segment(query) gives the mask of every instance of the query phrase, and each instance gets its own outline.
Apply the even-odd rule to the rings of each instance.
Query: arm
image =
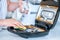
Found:
[[[2,25],[3,21],[4,20],[0,19],[0,27]]]
[[[4,26],[2,25],[7,26],[19,27],[24,27],[21,22],[19,22],[14,19],[0,19],[0,26]]]

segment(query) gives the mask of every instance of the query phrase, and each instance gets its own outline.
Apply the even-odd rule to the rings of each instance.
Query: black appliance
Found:
[[[35,21],[35,25],[30,25],[31,26],[34,26],[31,28],[35,27],[39,29],[39,28],[44,30],[42,31],[38,31],[32,32],[34,31],[30,32],[32,31],[28,29],[29,31],[29,32],[22,30],[24,31],[18,30],[20,29],[16,29],[12,27],[8,27],[7,30],[20,36],[26,38],[38,37],[48,35],[49,31],[55,26],[59,16],[59,12],[60,8],[59,7],[58,2],[52,1],[53,0],[49,1],[45,1],[45,0],[41,2],[40,5],[41,5],[38,10]],[[27,26],[25,27],[28,27],[29,25]],[[41,9],[42,9],[42,10],[41,11]],[[48,10],[49,9],[51,10]]]

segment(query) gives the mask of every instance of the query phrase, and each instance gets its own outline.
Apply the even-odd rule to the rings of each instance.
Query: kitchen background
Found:
[[[4,30],[0,31],[0,40],[60,40],[60,26],[59,28],[60,24],[60,17],[59,15],[58,21],[55,27],[51,30],[47,36],[34,38],[30,38],[26,39],[19,36],[15,34],[11,33],[6,30]],[[32,5],[33,0],[28,0],[30,1],[29,6],[29,10],[30,10],[28,15],[26,15],[30,17],[29,18],[27,17],[28,20],[26,20],[30,23],[29,24],[25,21],[21,22],[24,24],[28,24],[26,25],[33,24],[34,24],[34,20],[32,21],[33,18],[35,18],[36,13],[39,7],[39,5],[33,5],[34,3]],[[4,16],[7,15],[7,6],[5,5],[8,5],[3,3],[5,2],[6,4],[6,0],[0,0],[0,12],[3,12],[1,15],[0,14],[0,19],[4,18],[3,19],[7,16]],[[42,0],[38,0],[38,4],[40,1]],[[5,14],[3,15],[2,15],[4,12]],[[28,19],[31,18],[31,20]],[[12,0],[14,1],[16,0]],[[58,0],[54,0],[56,1]],[[31,1],[32,1],[32,2],[31,3]],[[36,2],[37,2],[37,1],[36,0]],[[4,6],[3,7],[3,5],[4,5]],[[4,9],[5,9],[5,10],[4,11]],[[32,14],[33,13],[35,14]],[[2,16],[3,16],[3,17],[2,18]],[[25,20],[25,19],[24,18],[24,20]],[[32,23],[31,24],[31,22],[32,22]]]

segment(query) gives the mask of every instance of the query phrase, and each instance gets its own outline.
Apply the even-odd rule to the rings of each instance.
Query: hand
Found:
[[[18,7],[18,3],[16,2],[11,2],[8,0],[7,2],[8,6],[6,7],[8,7],[8,11],[13,11],[17,9]]]
[[[28,14],[29,10],[25,10],[24,13]]]
[[[19,3],[18,1],[20,12],[23,13],[28,14],[28,11],[30,10],[24,10],[23,5],[23,0],[19,0]],[[26,6],[28,5],[26,4],[25,4]]]
[[[14,19],[3,19],[5,20],[1,20],[1,25],[8,26],[9,27],[10,26],[17,27],[24,28],[24,27],[21,22],[19,22]]]

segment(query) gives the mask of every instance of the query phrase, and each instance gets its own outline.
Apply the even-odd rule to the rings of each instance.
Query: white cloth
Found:
[[[7,12],[7,0],[1,0],[1,8],[0,15],[0,19],[5,19]]]
[[[18,2],[20,0],[9,0],[12,2]]]

